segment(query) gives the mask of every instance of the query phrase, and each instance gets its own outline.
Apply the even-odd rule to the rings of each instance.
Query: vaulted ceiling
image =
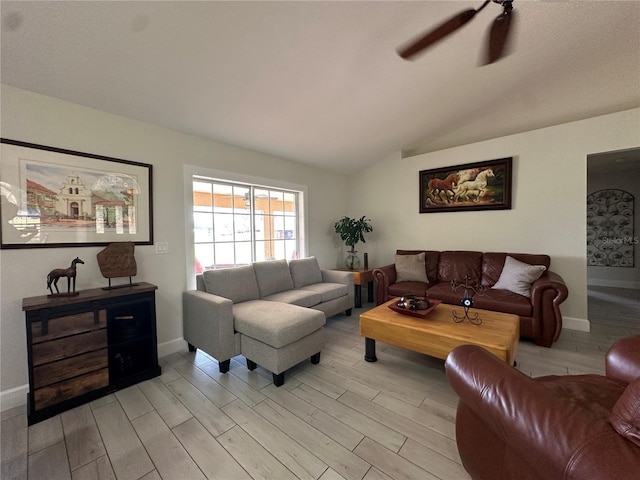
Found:
[[[75,1],[15,2],[2,0],[1,75],[2,83],[128,117],[348,174],[399,151],[409,154],[426,152],[632,108],[640,106],[640,1],[514,1],[517,22],[512,53],[495,64],[478,67],[488,27],[502,7],[491,3],[466,26],[412,61],[401,60],[395,49],[462,9],[478,7],[482,1],[165,1],[137,2]]]

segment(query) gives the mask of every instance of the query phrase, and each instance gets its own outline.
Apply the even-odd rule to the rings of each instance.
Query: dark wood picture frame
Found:
[[[126,241],[139,245],[153,245],[152,165],[126,160],[2,138],[0,142],[2,161],[0,168],[0,249],[100,246]]]
[[[498,159],[420,171],[419,175],[420,213],[511,209],[512,181],[512,156]]]

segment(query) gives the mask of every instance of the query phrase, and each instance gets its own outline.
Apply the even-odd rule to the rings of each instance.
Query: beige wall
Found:
[[[160,352],[168,352],[180,345],[182,335],[181,294],[187,284],[183,171],[185,165],[233,172],[237,174],[274,179],[308,187],[308,253],[317,256],[323,267],[335,267],[336,249],[332,223],[346,213],[347,198],[346,179],[342,176],[256,152],[206,140],[2,85],[2,137],[28,142],[153,164],[155,241],[169,243],[169,254],[157,256],[153,246],[137,246],[135,254],[138,266],[138,275],[133,279],[157,284],[158,338]],[[78,255],[87,263],[78,267],[77,290],[106,285],[99,272],[96,255],[103,247],[75,248],[0,250],[0,327],[2,332],[0,349],[2,408],[10,407],[12,401],[25,402],[26,385],[28,381],[25,324],[21,304],[21,298],[46,294],[46,275],[51,269],[69,265],[71,259]]]
[[[352,195],[350,211],[355,214],[362,212],[371,216],[375,229],[369,250],[374,265],[391,263],[396,249],[449,249],[538,253],[551,255],[551,269],[563,276],[569,288],[569,299],[561,306],[566,326],[587,329],[586,204],[586,167],[588,154],[640,146],[640,108],[617,113],[403,159],[395,155],[367,169],[355,177],[350,184]],[[419,214],[418,174],[420,170],[500,158],[513,156],[513,201],[511,210]]]

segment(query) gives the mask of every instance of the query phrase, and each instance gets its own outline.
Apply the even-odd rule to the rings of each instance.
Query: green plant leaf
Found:
[[[363,234],[373,232],[373,228],[369,221],[371,220],[363,216],[358,219],[354,219],[344,216],[334,224],[335,231],[339,234],[341,239],[347,246],[354,247],[359,242],[367,243]]]

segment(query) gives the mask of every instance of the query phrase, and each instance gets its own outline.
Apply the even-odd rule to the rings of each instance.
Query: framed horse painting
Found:
[[[136,162],[6,139],[0,139],[2,162],[0,166],[0,224],[1,248],[67,247],[76,246],[97,246],[126,241],[141,245],[153,244],[152,197],[152,166]]]
[[[420,213],[511,209],[512,173],[512,157],[419,171]]]

